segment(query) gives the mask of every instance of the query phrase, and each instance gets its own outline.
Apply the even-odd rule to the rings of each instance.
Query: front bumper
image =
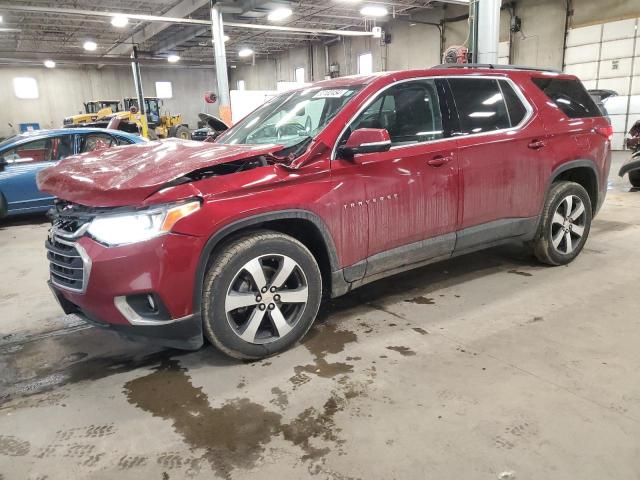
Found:
[[[203,345],[202,323],[199,311],[193,311],[194,299],[193,295],[198,257],[203,245],[199,237],[176,234],[169,234],[144,242],[116,247],[106,247],[85,236],[75,241],[91,262],[83,290],[74,290],[57,283],[53,274],[49,284],[55,296],[66,313],[76,313],[96,325],[109,328],[127,337],[181,349],[196,349]],[[144,298],[151,295],[160,307],[155,314],[143,311],[134,302],[132,307],[127,303],[127,299]]]

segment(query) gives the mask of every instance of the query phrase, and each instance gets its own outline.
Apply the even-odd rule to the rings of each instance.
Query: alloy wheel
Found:
[[[225,302],[225,309],[227,320],[235,333],[244,341],[254,344],[266,344],[282,339],[293,329],[303,313],[309,297],[308,286],[305,274],[299,264],[287,255],[271,254],[257,257],[246,263],[235,275],[227,291]]]
[[[553,215],[551,223],[551,234],[552,244],[555,250],[562,254],[567,255],[572,254],[579,245],[585,232],[586,220],[586,215],[585,206],[582,200],[576,195],[567,195],[558,205]]]

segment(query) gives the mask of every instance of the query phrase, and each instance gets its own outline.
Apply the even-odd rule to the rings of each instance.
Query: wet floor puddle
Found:
[[[335,324],[328,323],[314,328],[308,333],[303,342],[304,346],[314,355],[314,363],[295,367],[296,376],[292,377],[292,383],[294,383],[306,373],[314,374],[324,378],[330,378],[340,374],[345,374],[353,372],[353,365],[342,362],[329,362],[324,358],[329,354],[335,354],[343,351],[346,345],[357,341],[357,335],[351,331],[339,329]]]
[[[153,415],[171,422],[173,428],[192,449],[200,449],[205,452],[202,458],[210,463],[213,470],[222,477],[229,478],[234,469],[250,469],[258,463],[267,445],[274,436],[279,436],[304,450],[303,460],[315,460],[327,454],[331,450],[328,446],[314,447],[315,439],[331,442],[334,448],[344,443],[338,436],[339,430],[335,424],[334,415],[345,407],[348,396],[342,397],[334,392],[320,409],[309,407],[289,422],[284,422],[281,414],[268,410],[263,406],[245,398],[237,398],[228,401],[219,407],[212,407],[202,388],[193,385],[186,369],[180,366],[177,360],[166,360],[150,374],[127,382],[123,387],[129,403]],[[276,395],[276,404],[282,407],[289,403],[282,389],[275,389],[271,391]]]

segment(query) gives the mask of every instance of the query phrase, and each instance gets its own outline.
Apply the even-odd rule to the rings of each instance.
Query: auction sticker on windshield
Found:
[[[313,97],[314,98],[339,98],[345,95],[345,94],[350,91],[346,89],[325,89],[327,90],[322,90],[316,93]]]

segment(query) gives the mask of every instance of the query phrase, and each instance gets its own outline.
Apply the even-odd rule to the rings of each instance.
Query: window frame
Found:
[[[335,140],[330,159],[336,160],[338,146],[340,139],[358,116],[373,102],[388,89],[398,84],[413,81],[431,79],[435,81],[439,80],[446,80],[450,78],[482,78],[498,80],[505,80],[510,84],[517,96],[526,108],[527,113],[523,119],[518,125],[504,129],[475,133],[464,135],[454,133],[449,137],[406,145],[400,145],[392,146],[390,150],[396,150],[415,147],[421,145],[437,143],[454,140],[458,138],[465,138],[501,134],[510,131],[514,131],[522,129],[533,117],[534,109],[532,105],[524,95],[519,86],[510,77],[495,75],[433,75],[427,76],[414,77],[393,82],[385,86],[370,97],[363,103],[345,125]],[[447,96],[454,101],[453,107],[455,111],[456,121],[458,113],[453,94],[447,83],[446,86]]]

